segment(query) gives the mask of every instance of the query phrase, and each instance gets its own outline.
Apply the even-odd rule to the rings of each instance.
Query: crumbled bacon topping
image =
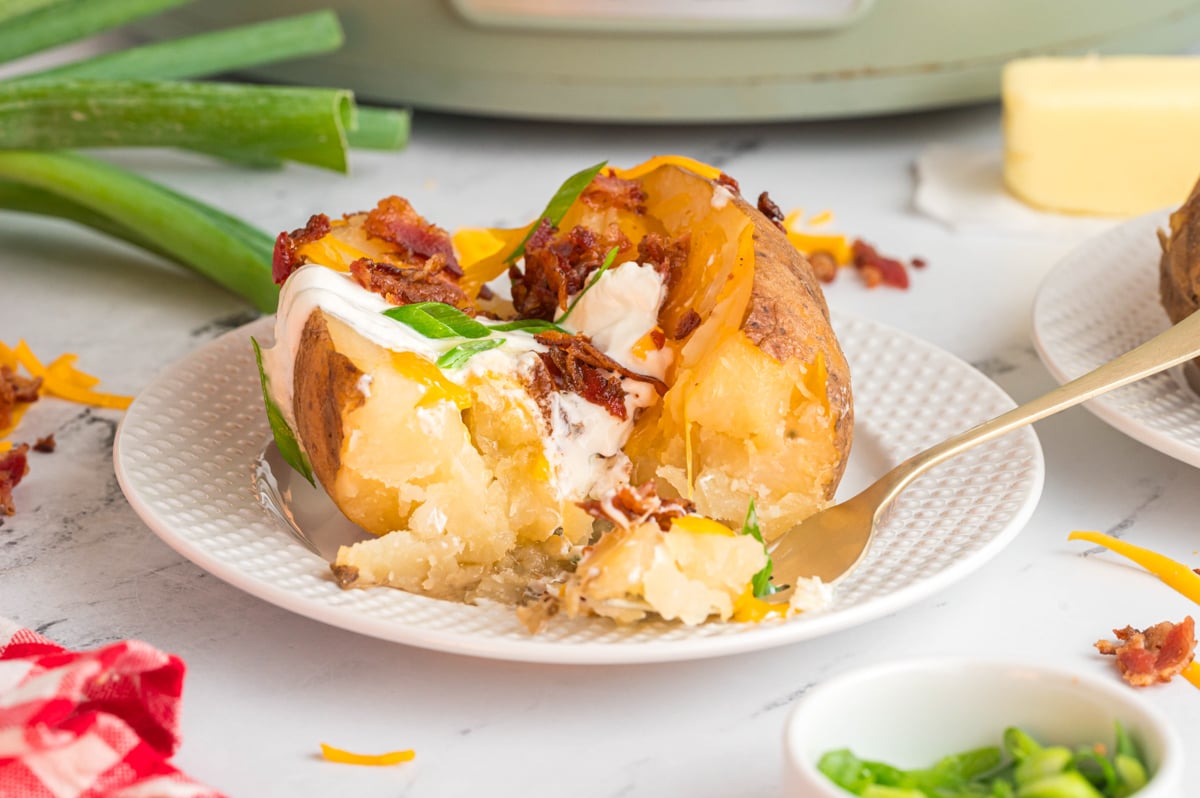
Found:
[[[463,274],[454,254],[450,235],[446,230],[429,222],[417,212],[406,199],[393,195],[382,199],[378,202],[376,208],[367,213],[362,229],[369,235],[400,247],[396,254],[404,261],[417,265],[426,260],[431,262],[440,255],[441,260],[439,266],[457,277]]]
[[[830,252],[823,250],[817,250],[808,255],[809,262],[817,279],[825,283],[832,283],[837,274],[838,266],[836,259]]]
[[[693,309],[687,309],[680,317],[672,333],[673,340],[681,340],[685,338],[699,326],[701,322],[701,318],[697,311]]]
[[[716,182],[736,195],[740,195],[740,186],[737,180],[727,174],[722,172],[718,177]]]
[[[38,438],[33,446],[33,450],[42,453],[53,453],[56,448],[56,442],[54,434],[50,434],[46,436]]]
[[[768,192],[764,191],[759,196],[757,206],[759,211],[781,231],[786,234],[787,230],[784,224],[784,214],[777,204],[770,198]]]
[[[680,498],[664,499],[658,496],[654,481],[648,481],[638,487],[624,486],[602,500],[590,500],[577,503],[582,509],[595,518],[606,519],[620,527],[627,528],[652,519],[664,532],[669,530],[673,518],[681,517],[695,512],[695,505],[690,501]]]
[[[294,230],[290,233],[283,232],[276,238],[272,261],[272,268],[274,283],[282,285],[289,275],[305,263],[298,253],[299,246],[319,240],[330,233],[331,227],[329,218],[324,214],[317,214],[310,217],[304,228]]]
[[[440,302],[453,305],[473,314],[473,306],[466,294],[442,269],[442,259],[440,255],[435,255],[427,261],[425,266],[401,267],[364,258],[354,261],[350,266],[350,275],[362,287],[383,297],[393,305],[402,305],[417,302]]]
[[[525,244],[524,272],[514,265],[510,270],[513,303],[519,317],[553,320],[559,310],[567,309],[570,296],[583,290],[588,276],[602,265],[606,255],[614,246],[621,250],[630,249],[630,242],[615,223],[601,235],[579,225],[561,235],[548,219],[543,219]]]
[[[1134,686],[1145,686],[1168,681],[1189,665],[1193,660],[1196,643],[1193,618],[1188,615],[1182,622],[1175,624],[1165,621],[1143,630],[1138,630],[1130,626],[1113,631],[1119,642],[1100,640],[1094,645],[1102,654],[1115,656],[1117,665],[1124,679]]]
[[[580,199],[587,205],[596,210],[605,210],[611,208],[631,211],[641,216],[646,211],[645,202],[648,196],[636,181],[617,177],[613,169],[606,174],[597,175],[581,194]]]
[[[12,495],[13,491],[29,470],[27,459],[28,444],[22,444],[0,455],[0,514],[12,516],[15,512],[15,508]]]
[[[909,288],[909,277],[904,265],[899,260],[883,256],[872,246],[861,240],[855,240],[852,244],[853,263],[868,286],[875,287],[881,284],[903,289]]]
[[[668,292],[686,267],[690,248],[690,234],[686,233],[674,239],[651,231],[638,244],[638,263],[652,265],[661,276]]]
[[[26,378],[17,374],[7,366],[0,366],[0,429],[9,427],[12,423],[12,413],[18,403],[30,403],[37,400],[42,382],[42,378]]]

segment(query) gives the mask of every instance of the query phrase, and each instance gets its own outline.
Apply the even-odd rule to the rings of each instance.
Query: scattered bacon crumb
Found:
[[[317,214],[310,217],[304,228],[293,230],[290,234],[282,231],[276,239],[272,260],[272,270],[274,283],[281,285],[291,273],[304,264],[298,253],[298,248],[304,244],[316,241],[328,234],[331,230],[330,219],[324,214]]]
[[[12,425],[12,413],[16,408],[17,403],[32,403],[38,399],[42,381],[41,377],[33,378],[26,378],[17,374],[6,365],[0,365],[0,429],[6,429]]]
[[[15,508],[12,495],[13,491],[30,469],[27,460],[28,444],[21,444],[0,456],[0,514],[12,516],[15,512]]]
[[[768,192],[764,191],[759,196],[757,206],[759,211],[771,221],[778,229],[786,234],[787,230],[784,224],[785,215],[775,202],[770,199]]]
[[[440,255],[439,267],[456,276],[462,276],[462,271],[455,257],[450,235],[446,230],[429,222],[417,212],[406,199],[393,195],[382,199],[378,202],[376,208],[367,213],[363,226],[364,231],[370,235],[401,247],[401,251],[396,253],[405,261],[420,265],[422,261],[432,261]]]
[[[686,266],[692,238],[688,232],[674,239],[651,231],[645,235],[638,245],[638,263],[652,265],[661,276],[668,293]]]
[[[673,340],[681,340],[685,338],[699,326],[701,322],[701,318],[695,309],[687,309],[679,319],[672,333]]]
[[[607,174],[597,175],[581,194],[580,199],[591,208],[601,210],[613,208],[625,210],[641,215],[646,211],[645,202],[648,196],[636,181],[621,178],[616,176],[615,170],[610,170]]]
[[[911,265],[915,268],[923,268],[927,265],[927,261],[924,259],[919,257],[915,257],[911,259]]]
[[[658,496],[654,481],[648,481],[638,487],[624,486],[603,500],[590,500],[577,503],[579,507],[595,518],[606,519],[623,528],[627,528],[652,519],[664,532],[670,529],[671,519],[684,516],[695,512],[695,505],[690,501],[680,498],[664,499]]]
[[[819,250],[809,254],[808,259],[815,275],[821,282],[830,283],[834,280],[837,274],[838,265],[832,254],[824,250]]]
[[[425,266],[401,267],[364,258],[354,261],[350,266],[350,275],[360,286],[381,296],[394,305],[401,305],[424,301],[441,302],[455,306],[472,313],[472,304],[466,294],[451,277],[442,270],[442,255],[435,255],[428,260]]]
[[[881,255],[874,247],[858,238],[852,245],[853,263],[867,281],[869,288],[882,284],[902,289],[909,288],[909,277],[903,264],[898,260]]]
[[[51,453],[55,451],[56,447],[56,442],[54,434],[51,434],[37,439],[33,446],[33,450],[42,453]]]
[[[1193,618],[1188,616],[1178,624],[1165,621],[1143,630],[1137,630],[1130,626],[1113,631],[1119,642],[1100,640],[1093,644],[1101,654],[1116,656],[1117,665],[1124,679],[1134,686],[1142,687],[1169,681],[1184,670],[1193,660],[1196,643]]]

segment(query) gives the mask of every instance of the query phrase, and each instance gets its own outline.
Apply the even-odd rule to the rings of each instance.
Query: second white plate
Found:
[[[1168,213],[1158,212],[1133,219],[1082,244],[1052,269],[1038,289],[1033,312],[1033,339],[1040,357],[1056,379],[1063,383],[1082,375],[1132,349],[1171,326],[1159,299],[1159,262],[1161,251],[1155,230],[1168,226]],[[1181,366],[1150,377],[1088,402],[1085,406],[1108,424],[1141,442],[1191,465],[1200,466],[1200,398],[1186,385]]]
[[[278,518],[262,507],[255,483],[255,465],[269,438],[249,337],[270,338],[272,319],[263,319],[219,338],[165,370],[132,404],[117,435],[114,457],[117,476],[133,508],[165,542],[202,568],[249,593],[303,615],[346,629],[406,644],[469,655],[513,660],[571,663],[625,663],[692,659],[762,649],[814,638],[893,613],[971,574],[999,551],[1021,530],[1035,507],[1043,482],[1043,455],[1033,430],[1025,429],[968,452],[932,471],[905,490],[864,562],[838,588],[833,605],[825,611],[762,624],[713,623],[692,627],[657,620],[623,627],[601,618],[555,619],[536,637],[526,633],[510,607],[454,604],[385,588],[344,591],[333,582],[327,562],[298,541]],[[1010,398],[984,375],[943,350],[896,330],[866,320],[838,317],[834,323],[853,372],[856,420],[855,442],[841,493],[847,496],[913,453],[1014,406]]]

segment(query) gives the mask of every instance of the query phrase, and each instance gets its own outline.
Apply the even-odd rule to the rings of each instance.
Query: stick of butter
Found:
[[[1168,206],[1178,206],[1188,195],[1200,172],[1200,57],[1094,57],[1075,58],[1030,58],[1007,63],[1003,75],[1005,153],[1004,178],[1010,191],[1030,205],[1054,211],[1111,216],[1135,215]]]

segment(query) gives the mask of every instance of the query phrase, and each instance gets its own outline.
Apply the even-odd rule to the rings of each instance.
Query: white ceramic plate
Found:
[[[761,649],[813,638],[875,619],[913,603],[969,575],[997,553],[1020,531],[1034,509],[1043,484],[1043,456],[1035,434],[1028,428],[967,453],[929,473],[906,490],[863,564],[839,586],[833,605],[825,611],[767,624],[708,624],[693,628],[657,620],[622,628],[605,619],[556,619],[537,636],[528,635],[509,607],[459,605],[384,588],[344,591],[335,586],[325,560],[300,543],[262,503],[255,479],[256,464],[269,437],[249,336],[271,339],[271,319],[262,319],[213,341],[164,371],[132,404],[117,435],[114,457],[117,476],[132,507],[165,542],[202,568],[249,593],[293,611],[342,628],[411,645],[476,656],[525,661],[576,663],[623,663],[693,659]],[[891,328],[854,318],[840,318],[835,325],[853,371],[856,418],[855,443],[841,494],[857,490],[907,456],[1013,406],[1005,392],[976,370],[940,349]]]
[[[1138,346],[1171,325],[1159,301],[1159,260],[1161,253],[1155,230],[1168,226],[1168,213],[1158,212],[1131,220],[1082,244],[1052,269],[1038,289],[1033,312],[1033,339],[1040,356],[1057,381],[1067,382]],[[1085,406],[1109,425],[1164,453],[1195,466],[1200,466],[1200,398],[1188,387],[1180,366],[1088,402]]]

